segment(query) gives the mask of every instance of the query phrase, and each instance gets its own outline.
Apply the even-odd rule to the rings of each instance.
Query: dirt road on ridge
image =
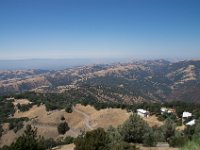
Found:
[[[78,110],[74,107],[73,106],[73,111],[77,112],[78,113],[79,113],[85,117],[85,124],[88,129],[93,130],[93,128],[90,124],[90,116],[87,114],[79,110]]]

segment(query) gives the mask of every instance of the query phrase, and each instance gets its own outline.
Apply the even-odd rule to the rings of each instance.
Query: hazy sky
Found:
[[[196,58],[200,57],[200,0],[0,0],[0,59],[18,59],[41,58],[119,58],[121,57],[138,58]]]

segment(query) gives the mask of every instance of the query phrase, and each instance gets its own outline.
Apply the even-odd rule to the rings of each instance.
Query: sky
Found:
[[[0,0],[0,60],[15,59],[36,59],[51,58],[55,59],[74,58],[133,58],[141,59],[164,58],[200,58],[200,0]]]

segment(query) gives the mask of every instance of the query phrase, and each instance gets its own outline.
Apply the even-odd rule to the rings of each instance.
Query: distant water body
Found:
[[[87,65],[98,64],[113,63],[130,61],[130,58],[129,60],[124,58],[123,59],[119,58],[121,59],[34,59],[16,60],[0,60],[0,70],[12,70],[36,69],[54,70],[58,70],[72,67],[79,66]]]

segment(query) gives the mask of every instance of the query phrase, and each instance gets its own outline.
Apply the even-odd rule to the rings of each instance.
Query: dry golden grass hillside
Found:
[[[34,105],[30,110],[25,112],[21,112],[16,109],[16,111],[13,117],[14,118],[28,117],[31,120],[25,123],[26,124],[30,124],[36,127],[38,132],[38,135],[40,135],[46,138],[52,138],[57,139],[61,137],[65,137],[67,135],[75,137],[79,135],[82,131],[87,131],[98,128],[98,127],[107,128],[110,126],[114,126],[115,127],[121,124],[123,124],[123,122],[129,118],[130,114],[126,110],[118,109],[103,109],[99,111],[97,111],[94,107],[90,106],[83,106],[78,104],[73,108],[73,112],[72,113],[68,113],[63,110],[57,110],[48,112],[46,111],[46,107],[44,105],[38,106]],[[1,139],[0,145],[7,145],[11,144],[14,140],[22,134],[24,129],[20,129],[16,134],[12,131],[7,130]],[[65,135],[59,135],[57,129],[58,124],[61,122],[61,117],[64,116],[66,121],[69,125],[70,129]],[[28,103],[28,101],[26,100],[21,100],[13,103],[16,105],[18,103]]]

